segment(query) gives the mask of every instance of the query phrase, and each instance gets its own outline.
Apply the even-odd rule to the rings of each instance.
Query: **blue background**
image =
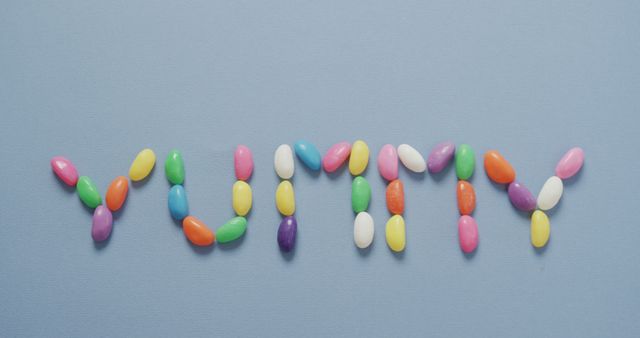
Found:
[[[334,336],[635,337],[640,336],[638,186],[638,114],[640,110],[640,1],[366,1],[352,2],[146,1],[4,1],[0,15],[0,102],[3,187],[0,202],[0,336],[161,336]],[[480,245],[475,255],[465,258],[458,246],[454,171],[450,168],[442,175],[412,175],[401,169],[406,191],[407,250],[401,255],[392,254],[384,242],[385,205],[384,184],[374,165],[365,173],[373,188],[371,211],[377,225],[373,248],[360,253],[353,243],[349,171],[342,169],[337,175],[312,174],[298,163],[294,180],[299,228],[296,253],[283,257],[275,241],[280,218],[273,201],[278,180],[273,169],[273,151],[280,144],[303,138],[314,141],[323,153],[336,141],[366,139],[375,156],[384,143],[409,143],[426,155],[436,143],[449,139],[474,146],[479,164],[472,180],[477,190]],[[166,204],[169,185],[161,168],[170,149],[181,149],[186,160],[187,188],[192,213],[215,228],[231,217],[232,153],[239,142],[253,149],[256,167],[253,178],[254,205],[245,239],[230,245],[197,250],[186,241],[180,227],[171,220]],[[491,184],[481,167],[481,154],[497,147],[515,167],[519,178],[536,194],[565,151],[576,144],[585,148],[587,160],[581,174],[567,184],[561,204],[551,212],[552,236],[546,250],[536,251],[530,245],[528,216],[513,209],[503,188]],[[104,191],[115,176],[126,175],[133,157],[146,146],[158,153],[158,166],[148,181],[132,186],[125,209],[117,214],[110,242],[96,246],[90,237],[91,212],[50,172],[49,158],[65,154]]]

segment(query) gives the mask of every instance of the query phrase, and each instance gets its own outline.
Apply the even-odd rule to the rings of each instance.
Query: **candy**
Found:
[[[156,157],[155,153],[150,149],[147,148],[141,151],[136,157],[132,163],[129,172],[129,176],[132,181],[139,181],[145,179],[150,173],[155,165]]]
[[[99,242],[106,240],[110,235],[112,230],[113,220],[112,214],[109,209],[102,205],[99,205],[94,211],[92,222],[92,227],[91,231],[93,240]]]
[[[400,160],[406,168],[412,171],[418,173],[423,173],[426,169],[426,164],[425,160],[421,154],[414,148],[407,144],[402,144],[398,146],[397,153]]]
[[[217,229],[216,234],[216,238],[219,243],[227,243],[235,240],[241,237],[245,233],[247,226],[247,222],[246,218],[240,216],[233,218]]]
[[[76,185],[77,192],[81,200],[87,207],[91,208],[95,208],[101,204],[102,200],[101,196],[92,180],[86,176],[80,176]]]
[[[371,188],[368,182],[363,176],[358,176],[353,179],[352,185],[352,192],[351,196],[352,206],[354,213],[359,213],[368,209],[371,196]]]
[[[252,154],[250,150],[247,146],[243,145],[238,145],[234,153],[234,166],[236,178],[239,180],[248,180],[251,176],[254,168],[254,164]]]
[[[310,169],[315,171],[320,170],[322,161],[320,153],[314,144],[308,141],[304,140],[298,140],[294,145],[294,150],[297,157]]]
[[[165,172],[166,176],[170,183],[174,184],[183,184],[185,177],[185,172],[183,159],[181,153],[177,150],[172,150],[168,155],[165,162]]]
[[[553,208],[559,201],[562,195],[563,191],[563,184],[561,179],[556,176],[552,176],[545,182],[543,186],[538,195],[537,202],[539,208],[545,211]]]
[[[514,181],[509,184],[508,189],[508,195],[511,202],[516,208],[522,211],[528,212],[533,211],[536,207],[536,199],[532,193],[521,183],[517,181]]]
[[[346,142],[341,142],[336,144],[329,148],[324,157],[322,161],[323,167],[326,172],[331,173],[335,171],[346,161],[349,156],[351,151],[351,147],[350,143]]]
[[[188,201],[186,195],[185,188],[181,185],[175,185],[170,188],[168,199],[168,206],[171,215],[174,220],[179,221],[183,219],[188,216],[189,212]]]
[[[288,216],[284,217],[279,226],[278,230],[277,239],[279,246],[282,251],[289,252],[294,248],[295,244],[297,228],[297,222],[294,216]]]
[[[475,166],[475,154],[473,150],[470,146],[466,144],[462,144],[456,149],[455,154],[455,163],[456,173],[459,180],[468,180],[472,176]]]
[[[378,155],[377,162],[379,171],[382,177],[389,181],[395,180],[398,176],[398,158],[396,150],[391,144],[385,144],[381,149]]]
[[[114,212],[120,209],[125,201],[127,197],[128,189],[128,179],[123,176],[117,176],[111,183],[107,191],[105,199],[107,207]]]
[[[584,161],[584,152],[580,147],[576,147],[569,150],[561,159],[558,163],[555,170],[557,176],[562,179],[567,179],[573,176],[582,168]]]
[[[374,234],[374,223],[373,219],[369,213],[363,211],[358,213],[355,219],[354,224],[354,241],[357,247],[361,249],[366,248],[370,246],[373,240]]]
[[[458,224],[458,229],[459,241],[460,247],[464,253],[469,253],[473,252],[476,248],[478,244],[478,227],[476,221],[470,216],[466,215],[462,215],[459,219]]]
[[[368,164],[369,158],[369,150],[368,146],[363,140],[358,140],[353,143],[349,160],[349,169],[350,173],[354,176],[358,176],[364,172]]]
[[[52,158],[50,162],[52,169],[58,178],[62,180],[66,184],[70,186],[75,186],[78,180],[78,173],[75,167],[71,161],[64,157],[60,156],[57,156]]]
[[[291,216],[295,211],[295,199],[293,187],[290,182],[285,180],[280,183],[277,188],[276,193],[276,204],[277,208],[282,215],[287,216]]]
[[[428,157],[427,164],[428,170],[432,173],[438,173],[442,171],[449,163],[452,159],[454,155],[455,149],[455,144],[451,142],[444,142],[437,145],[431,152]]]
[[[404,191],[402,181],[397,179],[389,183],[386,189],[386,201],[387,207],[390,213],[395,214],[402,214],[404,210]]]
[[[537,210],[532,214],[531,221],[531,242],[534,247],[539,248],[544,247],[547,243],[549,239],[550,235],[550,223],[548,217],[543,211]]]
[[[283,179],[289,179],[293,176],[294,172],[294,164],[292,150],[290,146],[286,144],[281,144],[276,150],[274,158],[274,164],[275,170],[278,176]]]
[[[396,252],[400,252],[404,250],[406,243],[405,223],[403,217],[400,215],[394,215],[387,221],[386,226],[386,242],[390,249]]]
[[[197,246],[206,246],[211,245],[215,241],[216,237],[214,233],[200,220],[193,216],[186,216],[182,222],[185,235],[190,242]]]
[[[241,216],[245,216],[250,210],[252,206],[252,190],[249,184],[243,181],[236,181],[233,186],[232,191],[232,202],[233,208],[237,215]],[[218,240],[220,241],[221,236],[218,230]]]
[[[490,179],[496,183],[505,184],[511,183],[515,179],[516,175],[514,170],[510,163],[497,151],[492,150],[485,153],[484,158],[484,167],[487,174]]]
[[[476,196],[475,191],[471,183],[463,180],[459,180],[457,186],[457,198],[458,208],[461,215],[471,215],[475,209],[476,203]]]

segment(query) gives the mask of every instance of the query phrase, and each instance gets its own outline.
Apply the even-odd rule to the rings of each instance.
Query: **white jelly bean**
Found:
[[[538,195],[537,202],[538,208],[545,211],[553,208],[559,201],[563,193],[563,184],[561,179],[556,176],[552,176],[546,181]]]
[[[373,240],[374,234],[374,223],[373,219],[369,213],[363,211],[357,214],[354,223],[354,241],[357,247],[362,249],[366,248],[370,246]]]
[[[275,170],[279,177],[283,179],[289,179],[293,176],[294,172],[294,163],[293,154],[292,150],[290,146],[286,144],[282,144],[276,150],[274,158],[274,162]]]
[[[412,171],[418,173],[423,173],[426,169],[426,162],[423,156],[414,148],[407,144],[402,144],[397,148],[397,152],[400,160],[406,168]]]

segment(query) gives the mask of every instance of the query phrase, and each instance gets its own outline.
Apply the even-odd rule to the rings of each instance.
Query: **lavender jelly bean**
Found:
[[[106,206],[100,204],[95,210],[93,215],[91,232],[94,241],[99,242],[106,240],[111,234],[113,221],[112,214]]]
[[[451,142],[442,142],[435,147],[428,156],[427,165],[429,172],[433,173],[437,173],[443,170],[451,161],[454,155],[455,151],[455,144]]]
[[[533,211],[536,207],[537,200],[532,193],[521,183],[517,181],[514,181],[508,185],[508,195],[511,202],[517,209],[528,212]]]

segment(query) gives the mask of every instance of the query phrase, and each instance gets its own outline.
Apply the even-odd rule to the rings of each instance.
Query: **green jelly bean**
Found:
[[[101,196],[92,180],[86,176],[81,176],[78,180],[76,187],[77,192],[81,200],[87,207],[91,208],[95,208],[101,204],[102,200]]]
[[[168,155],[165,162],[165,173],[167,178],[172,184],[176,185],[183,184],[185,176],[184,163],[181,154],[178,150],[172,150]]]
[[[219,243],[225,243],[230,242],[239,238],[245,233],[247,226],[247,221],[245,217],[238,216],[233,218],[216,230],[216,238]]]
[[[370,186],[368,182],[363,176],[358,176],[353,179],[352,186],[352,206],[354,213],[358,213],[367,210],[370,201],[371,195],[371,190]]]
[[[468,144],[463,144],[456,148],[455,157],[455,165],[457,177],[461,180],[468,180],[472,175],[474,171],[475,165],[475,154],[473,150]]]

